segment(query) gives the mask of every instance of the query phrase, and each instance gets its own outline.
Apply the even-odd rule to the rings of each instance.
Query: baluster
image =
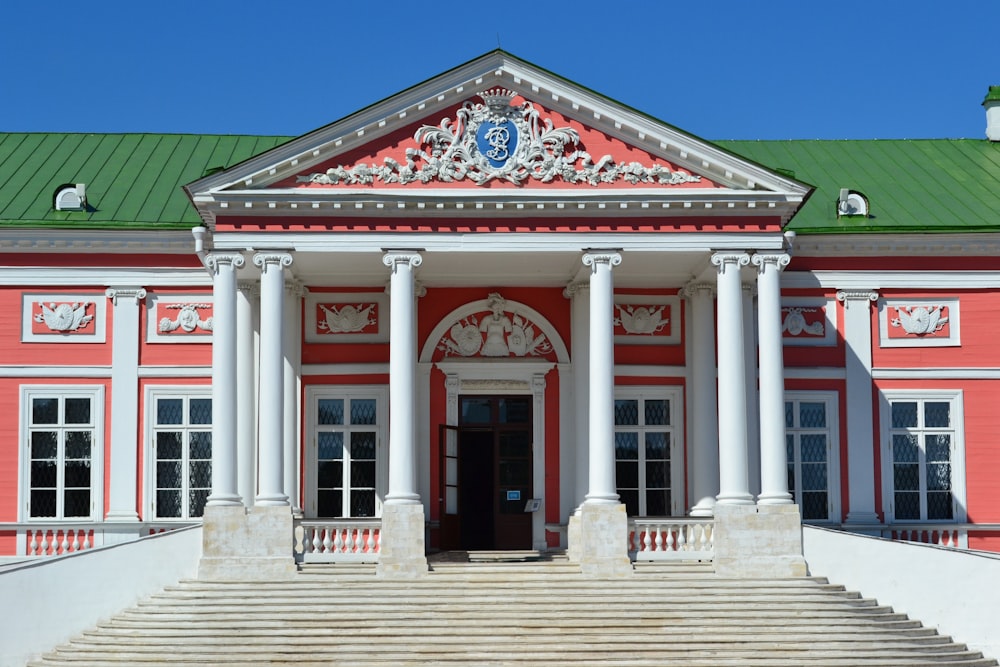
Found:
[[[323,529],[320,527],[312,527],[311,529],[313,538],[312,541],[312,553],[322,553],[324,548],[323,537]]]
[[[376,533],[376,546],[375,548],[377,552],[380,552],[381,544],[381,529],[379,528]]]
[[[655,551],[673,551],[673,543],[672,526],[668,525],[660,525],[656,526],[655,541]]]
[[[49,537],[50,531],[46,529],[42,531],[41,550],[39,555],[49,555],[49,544],[50,546]]]
[[[652,532],[654,528],[652,525],[646,525],[644,528],[642,540],[643,542],[643,547],[642,551],[647,552],[652,550]]]
[[[357,551],[357,546],[359,539],[359,529],[353,528],[348,528],[346,531],[346,536],[345,551],[348,553],[353,553]]]
[[[296,525],[293,530],[293,554],[303,554],[305,549],[303,538],[305,531],[301,525]]]
[[[335,527],[334,530],[335,537],[333,545],[334,547],[334,553],[342,553],[343,551],[344,542],[342,533],[342,529],[339,527]]]
[[[323,528],[323,538],[322,542],[323,548],[323,553],[329,553],[333,552],[334,540],[332,534],[336,529],[333,527],[328,526]]]

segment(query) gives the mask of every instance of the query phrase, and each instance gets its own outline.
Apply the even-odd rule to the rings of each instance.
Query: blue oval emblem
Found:
[[[488,120],[480,124],[476,132],[476,142],[478,150],[487,160],[492,168],[501,169],[515,153],[518,141],[518,133],[515,125],[505,120],[498,124]]]

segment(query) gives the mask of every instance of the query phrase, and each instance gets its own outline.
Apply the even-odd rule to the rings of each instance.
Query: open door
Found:
[[[460,548],[461,525],[459,511],[459,447],[458,443],[459,427],[441,424],[439,428],[439,460],[440,464],[439,481],[440,549],[445,550],[454,550]]]

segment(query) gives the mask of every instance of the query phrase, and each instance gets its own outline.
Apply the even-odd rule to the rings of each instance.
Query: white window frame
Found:
[[[20,390],[20,407],[19,450],[21,463],[19,467],[18,506],[19,520],[23,522],[49,523],[58,522],[76,523],[102,520],[104,510],[104,465],[105,433],[104,418],[105,402],[103,385],[54,385],[21,385]],[[58,398],[62,401],[67,398],[91,398],[91,424],[84,428],[93,430],[91,461],[90,515],[82,517],[64,517],[60,510],[55,517],[32,517],[30,509],[31,459],[30,441],[32,408],[32,398]],[[58,429],[83,430],[76,425],[58,424],[51,427]],[[60,480],[57,484],[57,508],[61,507],[59,492],[65,488]],[[64,461],[63,443],[60,438],[59,461]]]
[[[880,419],[883,511],[887,523],[917,524],[966,523],[966,481],[964,415],[964,398],[962,390],[946,390],[893,389],[880,391]],[[896,519],[894,508],[894,477],[893,472],[891,404],[895,402],[913,402],[920,404],[927,402],[951,402],[950,414],[952,421],[951,431],[953,435],[950,454],[951,458],[952,519]],[[920,497],[921,515],[926,516],[927,494],[924,461],[925,451],[920,447]],[[923,410],[918,406],[918,418],[922,420]]]
[[[840,467],[839,400],[839,392],[831,390],[798,390],[784,392],[784,402],[824,403],[826,408],[827,460],[827,476],[828,516],[827,520],[809,519],[809,523],[826,524],[836,524],[841,522],[842,513],[840,491],[841,478]],[[797,483],[793,499],[801,507],[802,478],[801,467],[801,451],[798,440],[796,440],[795,479]],[[807,429],[816,433],[820,429]]]
[[[375,519],[381,518],[384,499],[388,485],[388,424],[389,412],[388,387],[384,385],[314,385],[306,387],[305,423],[306,439],[304,450],[305,462],[305,488],[303,512],[306,518],[317,518],[318,464],[318,402],[322,399],[338,399],[347,402],[353,399],[374,399],[376,404],[377,423],[373,426],[366,426],[365,430],[376,430],[376,440],[375,516],[364,518]],[[349,409],[345,409],[345,415],[349,413]]]
[[[686,509],[686,490],[684,486],[685,476],[684,417],[683,390],[680,386],[628,385],[615,387],[614,400],[667,400],[669,407],[671,424],[667,426],[640,426],[614,425],[615,432],[639,430],[641,435],[646,429],[655,430],[667,429],[671,433],[670,446],[671,477],[670,481],[671,497],[670,516],[684,516]],[[640,436],[639,457],[639,489],[640,511],[645,507],[645,457]],[[645,413],[640,407],[640,417]],[[636,516],[646,516],[642,513]]]
[[[185,439],[183,452],[182,517],[157,517],[156,512],[156,465],[157,461],[155,448],[157,427],[156,418],[156,399],[171,399],[212,398],[212,387],[208,385],[154,385],[146,387],[144,399],[145,423],[144,464],[144,490],[143,499],[144,515],[148,520],[158,522],[193,522],[201,521],[201,517],[190,517],[187,492],[189,487],[189,442]],[[185,423],[178,425],[165,425],[171,430],[181,430],[185,431],[191,426],[186,423],[188,416],[185,410]],[[198,430],[204,430],[203,425],[198,425]],[[216,413],[213,406],[213,420]],[[213,427],[208,425],[209,431]]]

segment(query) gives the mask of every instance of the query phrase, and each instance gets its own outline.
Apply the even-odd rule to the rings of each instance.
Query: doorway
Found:
[[[442,492],[442,548],[468,550],[515,550],[530,549],[532,544],[532,513],[525,510],[533,496],[533,433],[531,396],[459,396],[459,426],[441,428]]]

